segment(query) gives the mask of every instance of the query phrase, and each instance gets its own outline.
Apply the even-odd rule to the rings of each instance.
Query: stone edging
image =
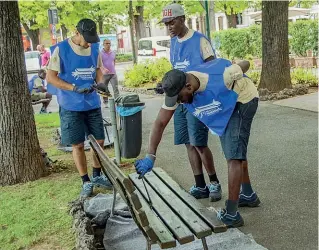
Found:
[[[294,85],[292,89],[289,89],[285,88],[285,89],[278,92],[272,92],[267,89],[259,89],[260,102],[261,101],[268,101],[285,99],[293,97],[299,95],[303,95],[308,93],[309,87],[308,85]],[[157,94],[152,90],[148,90],[145,88],[131,88],[122,86],[120,90],[127,92],[133,92],[138,94],[142,94],[156,96],[163,96],[158,94]]]

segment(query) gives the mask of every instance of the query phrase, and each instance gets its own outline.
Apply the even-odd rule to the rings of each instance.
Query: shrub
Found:
[[[129,70],[124,73],[124,86],[129,87],[141,87],[152,84],[156,85],[156,84],[162,80],[162,78],[166,72],[170,70],[172,67],[169,61],[165,58],[161,58],[154,61],[148,61],[144,63],[134,65],[132,69]]]
[[[299,20],[299,21],[292,23],[289,24],[289,33],[290,37],[289,42],[291,52],[294,52],[296,55],[301,56],[306,56],[306,52],[307,50],[311,50],[316,54],[314,55],[318,55],[318,20]]]
[[[247,73],[247,76],[253,81],[256,86],[258,86],[260,81],[261,73],[261,71],[251,71]]]
[[[301,68],[297,68],[292,71],[291,76],[292,84],[307,84],[310,86],[318,86],[318,77],[312,73],[311,69],[309,70],[308,70]]]
[[[133,61],[133,55],[131,54],[117,54],[116,57],[116,62],[124,62]]]

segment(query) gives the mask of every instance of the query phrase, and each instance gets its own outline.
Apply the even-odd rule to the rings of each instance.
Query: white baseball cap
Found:
[[[169,22],[176,18],[177,17],[186,15],[185,14],[183,7],[179,4],[175,3],[168,5],[163,8],[162,14],[162,18],[161,22],[164,23]]]

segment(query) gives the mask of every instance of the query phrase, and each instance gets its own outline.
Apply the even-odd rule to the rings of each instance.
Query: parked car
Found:
[[[168,36],[154,36],[156,37],[151,37],[143,38],[138,41],[138,63],[144,62],[147,60],[152,60],[164,57],[168,59],[169,61],[170,51],[170,37]]]
[[[40,69],[39,58],[39,52],[37,51],[27,51],[29,52],[25,52],[25,62],[27,71],[35,71]]]

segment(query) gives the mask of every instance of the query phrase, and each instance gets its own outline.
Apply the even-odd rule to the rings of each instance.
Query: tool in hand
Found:
[[[155,88],[147,88],[147,90],[154,90],[156,94],[164,94],[164,90],[163,90],[161,82],[160,84],[159,82]]]
[[[144,176],[141,178],[145,189],[148,197],[148,203],[151,209],[153,208],[152,202],[147,188],[144,180]]]
[[[92,87],[97,93],[103,97],[112,97],[112,96],[109,91],[108,91],[103,83],[96,84],[96,82]]]

